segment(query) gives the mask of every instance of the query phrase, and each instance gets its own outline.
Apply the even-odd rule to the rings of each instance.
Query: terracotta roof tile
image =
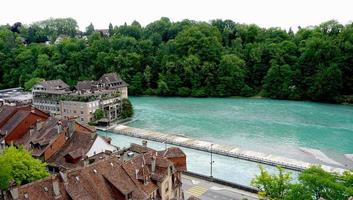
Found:
[[[93,86],[97,84],[97,82],[92,80],[87,80],[83,81],[78,81],[75,87],[76,87],[77,90],[91,90]]]
[[[66,83],[59,79],[57,80],[51,80],[43,81],[37,84],[38,85],[43,86],[41,87],[46,88],[46,90],[64,90],[69,89],[69,87]]]
[[[132,195],[132,198],[139,200],[149,199],[151,194],[152,194],[158,190],[158,186],[155,180],[161,181],[167,176],[169,167],[173,166],[173,163],[166,158],[157,155],[153,151],[137,156],[128,161],[124,162],[121,160],[114,154],[107,158],[96,162],[90,165],[70,170],[60,174],[61,178],[59,183],[60,192],[63,200],[69,199],[90,200],[109,200],[118,199],[119,194],[123,197],[128,195]],[[53,192],[52,192],[46,196],[44,196],[42,186],[47,184],[49,191],[50,181],[56,179],[56,176],[52,179],[45,179],[33,183],[18,187],[19,194],[23,195],[24,192],[29,192],[33,193],[33,199],[53,199]],[[156,170],[153,174],[151,170],[152,159],[156,159]],[[25,188],[33,188],[30,190]],[[46,183],[49,180],[49,184]]]
[[[58,128],[58,124],[59,120],[55,118],[50,118],[44,122],[42,122],[43,124],[41,129],[37,130],[34,128],[26,133],[23,137],[15,141],[15,144],[20,145],[18,144],[24,145],[27,149],[31,149],[32,153],[32,155],[40,157],[51,143],[52,144],[56,139],[64,130],[63,128],[59,133]]]
[[[122,87],[127,86],[126,82],[120,78],[120,76],[116,73],[105,73],[107,74],[103,74],[98,81],[99,83],[110,84],[117,83],[116,87]]]
[[[1,126],[1,131],[4,132],[10,133],[11,132],[29,115],[31,114],[30,112],[22,110],[18,111],[17,111],[6,123],[2,128]]]
[[[5,124],[8,119],[14,114],[15,114],[16,110],[16,107],[10,106],[3,106],[0,111],[0,127]]]
[[[50,177],[33,182],[29,184],[24,185],[18,188],[17,189],[18,200],[26,200],[30,199],[37,200],[44,200],[53,199],[64,200],[69,199],[64,187],[64,185],[60,184],[60,181],[58,177],[54,175]],[[11,192],[16,193],[16,189]],[[12,199],[9,195],[9,199]]]
[[[64,168],[65,169],[72,169],[82,165],[83,163],[82,162],[74,163],[70,163],[66,162],[65,157],[65,156],[69,154],[74,154],[71,156],[76,157],[77,152],[78,153],[85,155],[89,150],[93,144],[95,139],[96,135],[92,138],[91,132],[75,131],[72,136],[68,139],[63,147],[47,161],[49,165],[51,165]]]

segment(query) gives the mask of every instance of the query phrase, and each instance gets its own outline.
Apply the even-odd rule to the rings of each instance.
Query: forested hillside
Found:
[[[92,24],[87,27],[85,32],[79,32],[75,19],[50,19],[27,25],[19,23],[12,25],[4,25],[0,27],[0,88],[30,85],[36,80],[47,79],[61,79],[72,86],[79,80],[96,79],[104,73],[117,71],[129,85],[129,93],[136,95],[191,96],[199,97],[214,96],[250,96],[259,95],[272,98],[340,102],[343,95],[353,95],[353,24],[343,25],[335,21],[329,21],[313,27],[300,28],[296,33],[276,28],[262,28],[255,25],[239,24],[229,20],[214,20],[207,23],[187,20],[173,23],[166,17],[142,27],[138,22],[113,27],[110,23],[108,31],[97,31]]]

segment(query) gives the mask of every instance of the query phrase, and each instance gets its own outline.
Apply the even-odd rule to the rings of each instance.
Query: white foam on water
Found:
[[[353,154],[345,154],[345,157],[350,160],[353,161]]]
[[[305,148],[301,147],[300,149],[305,152],[315,157],[316,159],[326,163],[340,166],[344,166],[342,164],[336,161],[331,158],[330,158],[325,154],[321,151],[317,149]]]
[[[178,142],[184,142],[190,140],[190,138],[180,137],[175,138],[175,141]]]

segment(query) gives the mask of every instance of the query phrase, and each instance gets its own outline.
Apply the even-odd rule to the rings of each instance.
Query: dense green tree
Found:
[[[55,41],[58,36],[63,35],[73,37],[77,34],[78,30],[78,25],[76,21],[74,19],[70,18],[51,18],[46,20],[45,20],[34,23],[33,25],[37,26],[45,30],[46,34],[47,34],[51,41]]]
[[[85,34],[87,35],[91,35],[95,30],[94,26],[91,22],[89,25],[89,26],[86,27],[86,31]]]
[[[217,86],[218,92],[221,96],[227,96],[240,95],[240,93],[243,87],[244,87],[245,73],[244,66],[245,68],[245,63],[242,59],[235,55],[224,55],[221,60],[218,71],[219,81],[219,85]]]
[[[270,174],[260,166],[260,174],[253,179],[251,183],[253,186],[259,189],[258,195],[262,198],[272,200],[295,200],[299,199],[304,200],[318,200],[322,198],[328,200],[346,200],[353,195],[353,186],[352,182],[353,178],[353,171],[346,171],[342,174],[331,173],[324,171],[321,167],[313,166],[307,169],[306,169],[299,173],[298,182],[294,184],[289,173],[284,172],[282,168],[278,167],[278,174]]]
[[[109,36],[111,37],[114,33],[114,31],[112,23],[109,23],[108,29],[109,31]]]
[[[261,165],[260,167],[260,174],[258,175],[252,180],[251,185],[259,189],[260,190],[259,195],[260,197],[265,198],[276,200],[284,199],[289,191],[290,189],[290,181],[292,180],[291,175],[290,173],[284,171],[284,169],[280,167],[277,167],[278,171],[278,174],[269,174]]]
[[[264,80],[263,88],[264,90],[264,95],[268,97],[282,99],[286,99],[290,98],[290,96],[294,94],[295,87],[297,87],[292,84],[292,71],[289,65],[285,65],[281,66],[274,64],[268,71],[266,76]]]
[[[133,76],[131,82],[129,86],[129,93],[133,95],[142,95],[144,91],[143,76],[141,72],[139,72],[134,75]]]
[[[0,159],[0,190],[6,190],[9,186],[9,184],[12,180],[11,171],[11,166],[3,161],[2,163]],[[0,157],[1,159],[1,154]]]
[[[42,81],[44,81],[44,80],[43,78],[39,78],[35,77],[37,78],[32,78],[25,83],[24,85],[24,89],[28,91],[31,90],[34,85]]]
[[[166,96],[170,94],[170,91],[166,82],[160,79],[158,82],[158,86],[156,90],[156,94],[162,96]]]
[[[349,197],[353,195],[353,189],[352,185],[347,187],[342,180],[341,175],[324,171],[321,167],[312,167],[300,173],[299,178],[300,183],[314,196],[314,199],[318,200],[319,198],[323,198],[329,200],[345,200],[349,198]]]
[[[95,120],[99,120],[105,117],[105,114],[103,110],[101,109],[96,109],[95,113],[94,111],[94,116]]]
[[[123,99],[122,102],[122,109],[121,118],[123,119],[127,118],[132,117],[134,113],[132,105],[129,99]]]
[[[152,77],[152,70],[150,66],[148,65],[147,65],[144,71],[144,79],[146,82],[148,89],[151,85]]]
[[[322,100],[331,101],[340,94],[340,91],[342,87],[342,73],[340,69],[335,65],[331,65],[330,67],[323,67],[323,69],[319,70],[318,71],[313,77],[313,83],[309,88],[308,92],[312,97],[312,99],[317,100]]]
[[[238,24],[230,20],[214,20],[209,23],[187,20],[172,22],[167,18],[162,18],[143,27],[137,22],[114,27],[109,23],[109,36],[94,32],[93,23],[88,28],[89,36],[85,37],[78,29],[76,21],[70,18],[44,20],[28,25],[23,24],[0,26],[0,88],[23,86],[32,78],[41,77],[45,79],[62,79],[72,86],[79,80],[96,79],[106,72],[117,72],[130,86],[130,94],[195,96],[199,97],[212,96],[226,96],[239,95],[243,96],[262,95],[272,98],[334,102],[347,101],[353,93],[353,24],[344,25],[332,20],[319,25],[300,29],[295,33],[277,28],[262,28],[255,25]],[[59,35],[63,39],[59,42],[53,43]],[[50,39],[51,44],[43,43]]]
[[[1,166],[0,175],[1,173],[0,180],[0,189],[4,190],[7,189],[11,181],[14,180],[17,185],[25,184],[49,176],[49,174],[46,170],[46,164],[37,159],[33,158],[31,154],[22,147],[17,148],[12,146],[6,148],[0,155],[0,168]]]

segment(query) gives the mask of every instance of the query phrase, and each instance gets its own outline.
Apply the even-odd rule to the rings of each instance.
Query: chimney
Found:
[[[29,131],[30,138],[31,136],[32,138],[34,130],[32,126]]]
[[[60,192],[59,184],[58,180],[53,180],[53,188],[55,200],[57,198],[61,195]]]
[[[17,200],[19,198],[18,189],[19,188],[15,188],[11,190],[10,191],[11,195],[14,200]]]
[[[135,176],[136,180],[138,180],[138,174],[139,170],[137,169],[135,169],[135,173],[136,177]]]
[[[67,175],[65,173],[61,172],[59,172],[61,178],[64,183],[67,183],[68,182]]]
[[[39,120],[37,120],[36,125],[36,130],[38,131],[42,128],[43,124],[43,122]]]
[[[68,124],[68,136],[70,139],[73,134],[75,129],[75,120],[73,119],[69,119]]]
[[[57,130],[58,134],[62,132],[62,123],[63,122],[59,121],[57,123]]]
[[[154,156],[152,156],[151,167],[151,172],[154,173],[155,173],[156,163],[156,157]]]
[[[146,140],[142,140],[142,145],[143,147],[147,147],[147,141]]]

